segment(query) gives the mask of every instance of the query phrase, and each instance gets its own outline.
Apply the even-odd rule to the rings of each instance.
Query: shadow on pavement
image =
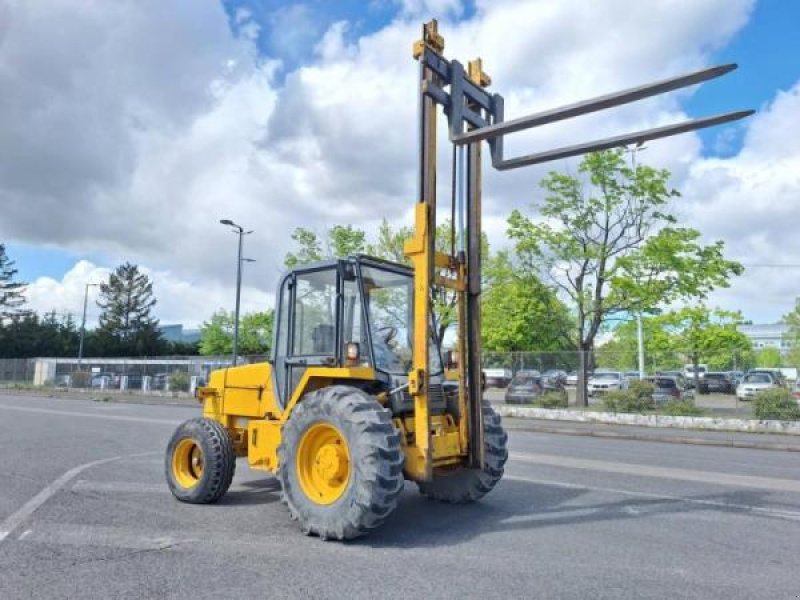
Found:
[[[393,516],[378,530],[351,543],[378,548],[401,547],[427,547],[460,544],[485,534],[532,530],[548,527],[570,526],[605,521],[640,519],[660,515],[705,511],[751,513],[747,507],[760,507],[769,492],[750,490],[737,490],[729,493],[689,496],[684,498],[632,497],[607,502],[571,504],[573,501],[591,491],[578,488],[504,480],[491,494],[481,501],[467,505],[445,505],[424,498],[409,486]]]

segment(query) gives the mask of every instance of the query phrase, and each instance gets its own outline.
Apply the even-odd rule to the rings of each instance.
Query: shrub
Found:
[[[669,416],[703,416],[706,412],[694,404],[693,401],[687,400],[674,400],[666,403],[660,408],[660,413]]]
[[[188,372],[175,370],[169,376],[169,387],[170,391],[189,391],[190,377]]]
[[[568,398],[565,392],[550,391],[542,395],[533,405],[544,408],[567,408],[568,404]]]
[[[651,395],[639,396],[639,390],[613,390],[606,393],[603,399],[604,408],[610,412],[635,413],[644,413],[654,409],[655,405]]]
[[[800,420],[800,407],[797,402],[790,394],[788,390],[784,388],[774,388],[760,391],[753,400],[753,413],[755,417],[759,419],[778,420]]]
[[[632,394],[639,398],[652,399],[655,388],[653,384],[647,381],[637,380],[639,379],[630,381],[628,391]]]

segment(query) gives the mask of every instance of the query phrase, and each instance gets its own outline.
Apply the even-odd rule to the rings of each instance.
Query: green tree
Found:
[[[783,317],[782,322],[787,326],[787,330],[783,337],[783,342],[788,348],[786,355],[786,364],[791,366],[800,367],[800,303],[796,303],[794,309]]]
[[[247,355],[267,354],[271,348],[274,313],[272,309],[266,311],[247,313],[241,316],[239,335],[239,353]],[[201,339],[199,347],[200,355],[220,355],[231,354],[233,347],[234,313],[220,310],[212,315],[209,321],[204,322],[201,328]]]
[[[779,349],[774,347],[764,347],[766,348],[759,349],[755,357],[756,366],[762,368],[775,368],[783,366],[783,358]]]
[[[669,172],[642,165],[631,167],[626,164],[621,150],[588,154],[581,162],[576,176],[551,172],[541,183],[547,193],[543,202],[535,205],[542,218],[532,219],[515,210],[509,218],[508,236],[515,242],[515,251],[523,266],[532,271],[539,270],[556,285],[574,306],[576,321],[574,328],[576,345],[584,357],[593,350],[596,337],[604,323],[612,316],[621,313],[631,314],[682,299],[703,298],[714,288],[727,286],[730,276],[743,272],[741,264],[724,259],[722,241],[706,246],[699,244],[700,233],[693,229],[678,227],[676,219],[667,212],[668,204],[680,194],[668,186]],[[579,403],[586,405],[585,368],[579,371]]]
[[[543,283],[535,274],[521,272],[516,269],[508,252],[500,251],[490,259],[486,272],[486,285],[482,297],[481,331],[484,350],[501,352],[516,351],[559,351],[574,347],[571,340],[572,318],[567,308],[557,297],[554,291]]]
[[[8,319],[22,315],[26,312],[23,308],[25,301],[24,293],[27,285],[28,284],[14,280],[19,270],[15,268],[15,262],[9,258],[6,252],[5,245],[0,243],[0,323]]]
[[[72,315],[60,316],[53,312],[40,316],[34,313],[28,313],[21,316],[16,316],[4,323],[0,323],[0,358],[62,357],[69,356],[76,356],[78,345],[78,332]]]
[[[752,363],[752,347],[749,338],[739,331],[737,327],[742,321],[741,313],[716,309],[712,310],[703,305],[688,307],[665,314],[658,318],[665,328],[672,336],[674,346],[690,365],[708,364],[710,369],[717,370],[738,368]],[[695,368],[696,378],[698,372]]]
[[[158,328],[158,320],[151,314],[156,302],[149,277],[140,271],[136,265],[126,263],[119,266],[110,276],[109,281],[100,285],[100,297],[96,303],[102,311],[99,318],[99,326],[95,332],[97,343],[101,352],[111,355],[160,355],[166,345]]]
[[[347,256],[364,252],[366,236],[364,232],[350,225],[335,225],[326,231],[322,239],[315,231],[301,227],[295,229],[291,236],[298,246],[297,251],[287,253],[284,261],[286,268],[291,269],[300,265]]]
[[[413,228],[404,226],[393,228],[387,220],[383,219],[379,227],[377,238],[373,243],[369,243],[366,248],[367,254],[397,263],[410,265],[410,260],[405,256],[404,249],[405,242],[413,236]],[[435,331],[439,341],[443,339],[446,331],[457,322],[457,297],[454,292],[446,288],[434,286],[433,293]],[[453,251],[454,232],[450,221],[446,220],[436,226],[435,250],[450,255]],[[490,251],[487,236],[482,232],[482,269],[486,271],[490,258]]]
[[[642,321],[644,353],[646,366],[648,371],[665,370],[674,370],[680,368],[684,362],[684,358],[680,355],[673,337],[665,327],[662,320],[657,316],[645,316]],[[614,327],[612,339],[597,349],[594,354],[596,366],[621,370],[638,370],[638,336],[636,319],[629,319]]]

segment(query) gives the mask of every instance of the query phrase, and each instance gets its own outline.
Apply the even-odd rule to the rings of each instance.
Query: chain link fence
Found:
[[[174,356],[176,357],[127,358],[58,358],[0,359],[0,386],[11,387],[15,386],[50,387],[73,389],[112,390],[149,393],[170,392],[193,392],[196,387],[205,383],[211,371],[232,365],[231,356]],[[265,356],[248,356],[240,358],[240,364],[266,360]]]

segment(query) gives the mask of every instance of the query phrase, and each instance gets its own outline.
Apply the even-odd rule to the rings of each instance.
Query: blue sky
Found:
[[[748,23],[727,46],[716,54],[717,62],[739,62],[740,68],[735,72],[699,88],[685,103],[688,112],[697,116],[746,107],[761,108],[774,97],[777,90],[789,88],[800,75],[800,3],[781,0],[760,0]],[[390,0],[375,0],[368,2],[357,0],[311,0],[302,4],[276,0],[225,0],[224,5],[235,30],[234,16],[240,8],[248,9],[262,28],[258,41],[259,48],[266,55],[280,57],[285,63],[283,74],[310,59],[315,41],[333,22],[345,20],[350,24],[348,36],[357,36],[381,29],[398,14],[399,6]],[[73,254],[60,249],[8,242],[7,249],[16,262],[22,280],[32,280],[41,276],[59,277],[80,258],[95,260],[104,258],[87,254]],[[728,156],[737,153],[741,143],[742,125],[727,127],[724,135],[719,128],[701,132],[705,154]],[[293,17],[299,31],[291,45],[277,46],[271,42],[274,29],[288,26]],[[469,2],[462,18],[470,18],[475,10]],[[726,143],[716,143],[721,135]]]
[[[413,136],[395,135],[386,147],[366,152],[374,136],[395,129],[397,115],[413,124],[413,109],[403,95],[408,88],[394,73],[410,63],[408,51],[416,24],[433,17],[420,6],[459,7],[441,20],[469,21],[455,33],[448,22],[441,27],[449,43],[473,44],[477,53],[492,51],[507,67],[495,88],[509,98],[520,92],[552,94],[555,83],[567,82],[554,97],[572,98],[587,62],[595,61],[605,80],[646,83],[634,74],[686,57],[694,65],[711,40],[726,39],[744,20],[750,0],[694,0],[678,13],[668,0],[641,7],[635,0],[615,0],[591,10],[579,0],[521,2],[486,0],[478,13],[473,0],[222,0],[218,3],[98,4],[87,10],[85,21],[62,20],[76,0],[59,0],[42,8],[54,17],[26,22],[21,12],[4,44],[15,37],[18,64],[0,72],[0,85],[13,93],[0,120],[9,152],[0,164],[0,199],[7,193],[6,221],[0,213],[0,235],[24,282],[47,276],[57,282],[39,282],[38,302],[74,311],[85,271],[66,279],[81,259],[105,269],[130,259],[161,275],[160,285],[174,293],[160,305],[173,321],[184,318],[187,295],[196,285],[217,287],[195,303],[195,322],[228,300],[230,283],[227,238],[216,222],[220,216],[249,220],[257,231],[248,243],[259,261],[253,268],[257,302],[269,302],[275,274],[291,244],[290,233],[298,224],[323,230],[335,218],[369,229],[382,217],[401,220],[410,184],[402,178],[413,168]],[[647,159],[667,162],[687,200],[687,218],[705,234],[724,240],[734,259],[797,263],[781,225],[794,217],[775,219],[769,206],[751,220],[750,193],[785,207],[800,187],[791,140],[800,136],[782,131],[798,112],[787,104],[776,122],[765,119],[755,151],[763,164],[750,165],[743,132],[759,118],[701,132],[702,155],[689,136],[652,146]],[[770,102],[800,81],[800,2],[759,0],[745,25],[714,53],[710,63],[738,62],[739,70],[680,96],[685,112],[694,117],[750,107],[769,114]],[[750,319],[772,319],[786,312],[786,299],[797,293],[787,284],[762,301],[744,296],[770,282],[745,278],[724,306],[743,309]],[[505,218],[511,208],[524,207],[529,193],[521,179],[509,178],[490,193],[503,195],[485,221],[492,244],[505,242]],[[381,30],[382,34],[359,48],[336,48],[332,59],[315,55],[314,48],[334,23],[345,21],[345,43]],[[63,28],[72,36],[62,65],[52,65],[35,54],[41,40],[59,41]],[[628,129],[627,116],[610,118],[603,136]],[[540,57],[538,63],[504,55],[507,44]],[[328,196],[344,209],[333,214],[319,199]],[[715,157],[726,159],[725,176],[714,175]],[[352,78],[352,95],[341,94],[343,73]],[[210,215],[230,191],[224,215]],[[52,162],[44,178],[37,163],[45,157]],[[609,33],[607,38],[585,37],[596,27]],[[92,48],[93,36],[102,30],[106,43]],[[615,79],[620,62],[635,70]],[[324,160],[307,161],[314,151],[325,151]],[[288,77],[300,67],[314,64],[299,77]],[[646,28],[661,28],[650,44]],[[781,170],[773,176],[768,169],[782,161]],[[715,19],[714,7],[731,8]],[[565,48],[578,50],[575,65]],[[53,33],[47,23],[66,23]],[[89,85],[61,85],[79,79]],[[546,82],[550,70],[561,77]],[[731,210],[731,195],[740,203]]]

